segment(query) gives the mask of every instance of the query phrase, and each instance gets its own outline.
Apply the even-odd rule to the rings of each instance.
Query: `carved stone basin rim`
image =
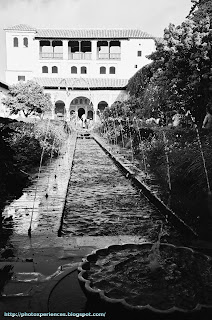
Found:
[[[132,244],[130,243],[118,245],[112,245],[108,247],[101,249],[96,250],[91,253],[84,258],[78,267],[78,279],[81,287],[83,291],[87,298],[93,300],[97,299],[107,303],[107,305],[115,306],[116,305],[123,308],[131,311],[135,311],[141,313],[145,310],[150,311],[154,313],[164,314],[168,314],[176,312],[185,314],[186,313],[192,313],[204,309],[212,311],[212,305],[207,305],[199,303],[192,309],[184,309],[174,306],[168,309],[164,310],[158,309],[148,304],[141,306],[134,306],[127,303],[125,299],[110,298],[105,295],[104,290],[99,289],[91,287],[91,282],[88,278],[88,274],[87,272],[90,268],[90,261],[94,261],[97,260],[98,255],[102,254],[106,255],[110,253],[110,251],[120,251],[126,249],[133,249],[152,248],[153,243],[149,242],[145,242],[140,244]],[[193,255],[195,260],[199,256],[204,258],[207,262],[212,262],[212,258],[211,257],[196,251],[188,247],[182,246],[176,246],[172,244],[166,243],[161,243],[160,246],[173,248],[177,250],[187,250]]]

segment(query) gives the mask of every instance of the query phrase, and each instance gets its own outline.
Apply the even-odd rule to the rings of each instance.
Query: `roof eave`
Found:
[[[124,87],[113,87],[109,86],[101,87],[89,87],[89,90],[126,90],[127,86],[126,84]],[[68,89],[77,90],[88,90],[88,88],[84,87],[73,87],[69,86]],[[58,86],[52,86],[42,85],[43,88],[48,89],[58,89]],[[60,89],[68,90],[67,89],[66,87],[60,87]]]
[[[9,85],[4,82],[0,81],[0,87],[4,88],[5,89],[9,90]]]

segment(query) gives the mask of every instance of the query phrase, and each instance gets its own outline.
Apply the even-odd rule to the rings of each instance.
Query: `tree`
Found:
[[[127,90],[131,96],[135,96],[136,98],[141,96],[144,90],[148,84],[153,74],[152,69],[152,63],[150,63],[139,70],[129,79],[127,87]]]
[[[152,61],[152,63],[138,71],[130,80],[128,87],[131,98],[135,97],[140,98],[141,103],[140,105],[144,116],[152,115],[160,116],[161,112],[169,112],[173,110],[191,110],[197,121],[201,122],[204,116],[206,106],[212,102],[211,85],[212,87],[212,50],[211,46],[212,38],[212,32],[209,15],[203,19],[196,21],[190,18],[178,26],[170,24],[168,28],[164,30],[164,38],[156,43],[156,51],[152,53],[149,57]]]
[[[21,110],[26,117],[33,115],[38,115],[40,116],[47,111],[51,109],[52,105],[50,98],[50,94],[45,94],[41,86],[35,82],[31,81],[27,81],[26,83],[20,82],[14,85],[10,86],[9,91],[7,95],[3,100],[3,104],[10,109],[11,114],[18,114]]]
[[[191,0],[192,3],[194,3],[189,14],[190,18],[191,16],[193,20],[197,22],[209,16],[212,25],[212,0]]]

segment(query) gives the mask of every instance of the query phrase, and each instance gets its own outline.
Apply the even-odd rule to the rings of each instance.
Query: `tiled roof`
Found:
[[[1,88],[9,89],[9,85],[3,81],[1,79],[0,81],[0,88],[3,87]]]
[[[21,24],[11,27],[5,28],[5,30],[24,31],[36,31],[36,38],[64,38],[73,39],[73,38],[80,39],[78,38],[86,39],[84,38],[91,39],[115,39],[115,38],[119,39],[124,38],[124,39],[128,38],[149,39],[154,39],[153,36],[145,32],[140,29],[127,29],[119,28],[107,29],[97,28],[89,29],[91,28],[83,29],[66,29],[68,30],[60,29],[37,29],[25,24]]]
[[[34,78],[33,80],[40,84],[41,86],[46,87],[63,87],[88,89],[95,88],[125,88],[129,80],[125,79],[97,78],[65,78],[67,79],[59,78]]]
[[[36,29],[28,25],[22,24],[18,24],[20,25],[17,25],[10,27],[5,28],[5,30],[9,30],[20,31],[37,31]]]
[[[151,39],[155,38],[151,35],[139,29],[77,29],[63,30],[57,29],[59,30],[49,29],[38,29],[37,31],[36,38],[72,38],[80,39],[78,38],[86,39],[84,38],[93,39],[102,39],[104,38],[111,39],[118,38],[116,39],[127,38],[135,38],[142,39],[140,38],[146,39],[151,38]]]

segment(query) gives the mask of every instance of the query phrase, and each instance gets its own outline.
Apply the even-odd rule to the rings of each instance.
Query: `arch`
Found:
[[[72,100],[70,104],[71,106],[82,105],[89,106],[93,106],[93,105],[89,98],[88,98],[84,96],[78,96]]]
[[[63,119],[66,111],[65,108],[65,103],[61,100],[57,100],[55,103],[55,113],[57,117],[57,118],[62,119]]]
[[[14,47],[18,47],[18,39],[19,38],[15,37],[13,39],[13,45]]]
[[[26,37],[23,38],[23,43],[24,47],[28,47],[28,38]]]
[[[106,67],[102,66],[100,68],[100,74],[106,74]]]
[[[76,66],[72,66],[71,69],[71,73],[73,74],[77,74],[77,67]]]
[[[53,66],[52,69],[52,73],[58,73],[58,67],[57,66]]]
[[[81,69],[81,74],[87,74],[87,68],[84,66],[82,66]]]
[[[109,73],[111,74],[115,74],[115,66],[114,68],[113,66],[109,68]]]
[[[48,73],[48,67],[46,66],[42,66],[42,73]]]
[[[102,113],[108,105],[109,104],[105,101],[102,101],[98,103],[98,109],[100,113]]]

